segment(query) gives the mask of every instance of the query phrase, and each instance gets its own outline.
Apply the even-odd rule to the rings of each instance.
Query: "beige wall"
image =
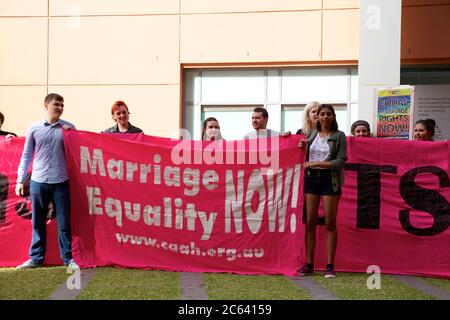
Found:
[[[320,60],[321,42],[321,11],[306,11],[302,12],[218,14],[186,15],[181,17],[181,63],[237,62],[260,62],[283,61],[315,61]]]
[[[0,85],[45,85],[47,74],[47,18],[34,18],[0,18]]]
[[[113,1],[95,0],[0,0],[0,42],[2,46],[0,53],[0,110],[7,116],[3,129],[24,135],[30,123],[40,120],[43,116],[43,99],[48,92],[57,92],[65,97],[65,111],[62,117],[75,123],[79,129],[97,132],[113,125],[110,114],[112,102],[123,99],[130,107],[132,123],[152,135],[170,136],[180,123],[180,93],[179,0],[117,0]]]
[[[56,91],[66,97],[65,118],[72,121],[82,130],[99,131],[111,125],[110,106],[117,99],[125,100],[131,109],[131,122],[153,135],[169,136],[177,129],[181,121],[180,103],[181,67],[228,64],[281,65],[355,63],[358,58],[359,0],[113,0],[0,0],[0,110],[7,116],[4,128],[23,135],[31,122],[39,120],[42,115],[42,101],[46,93]],[[405,0],[404,21],[405,39],[402,43],[402,58],[407,53],[409,58],[450,57],[448,42],[436,41],[450,38],[447,24],[430,26],[436,21],[449,16],[447,1],[429,1],[427,6],[420,0]],[[431,50],[430,42],[442,44],[443,50]],[[424,19],[423,29],[417,26],[416,18]]]
[[[72,27],[67,27],[67,18],[51,18],[49,36],[50,41],[49,46],[49,84],[53,85],[66,84],[77,84],[81,85],[98,84],[179,84],[179,61],[178,16],[168,15],[152,15],[148,16],[117,16],[83,17],[79,18],[79,25]]]
[[[359,9],[348,9],[346,10],[325,10],[323,16],[323,27],[322,31],[323,37],[323,51],[322,56],[323,60],[353,60],[358,57],[359,51]]]
[[[181,0],[181,14],[192,14],[207,13],[211,14],[218,13],[257,12],[272,11],[290,11],[313,10],[320,10],[322,7],[322,0],[244,0],[246,1],[238,0],[207,0],[209,1],[201,0]]]
[[[4,86],[0,85],[0,111],[5,115],[5,122],[2,127],[2,130],[17,133],[15,134],[24,135],[29,124],[43,118],[44,106],[43,101],[47,91],[46,86]]]
[[[65,99],[65,117],[73,121],[77,127],[77,129],[98,132],[114,125],[114,121],[111,118],[111,106],[114,101],[120,98],[126,102],[130,109],[130,122],[134,125],[143,129],[146,134],[155,135],[171,136],[176,128],[178,128],[179,108],[179,85],[100,85],[102,86],[84,85],[80,86],[49,86],[49,92],[57,92],[63,95]]]
[[[51,16],[66,16],[78,11],[82,15],[119,15],[158,14],[179,14],[179,0],[49,0],[50,5],[49,8]]]
[[[5,17],[16,16],[20,17],[21,16],[31,17],[32,16],[47,16],[48,12],[48,0],[0,0],[0,17],[5,16]]]

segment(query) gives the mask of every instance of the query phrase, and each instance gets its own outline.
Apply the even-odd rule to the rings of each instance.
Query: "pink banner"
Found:
[[[205,142],[182,141],[139,135],[130,140],[123,140],[113,136],[71,130],[65,134],[66,155],[69,165],[71,194],[73,251],[75,260],[83,267],[115,265],[124,267],[157,269],[177,271],[228,272],[247,274],[295,274],[299,264],[300,250],[300,234],[298,228],[302,210],[301,160],[305,153],[298,148],[299,136],[259,141],[254,140]],[[263,146],[266,142],[271,142],[271,146]]]
[[[369,266],[374,265],[379,267],[383,273],[424,275],[450,278],[450,214],[449,147],[448,142],[399,141],[369,138],[365,139],[348,137],[348,160],[346,166],[346,180],[338,214],[338,242],[335,265],[337,271],[366,271]],[[326,231],[323,226],[319,232],[319,240],[316,248],[318,265],[324,268],[326,261]]]
[[[279,164],[274,157],[252,157],[253,164],[248,164],[250,151],[256,148],[248,143],[244,146],[233,142],[234,150],[224,154],[214,152],[208,143],[185,141],[180,146],[179,141],[142,135],[129,135],[126,142],[113,135],[104,135],[70,130],[66,140],[70,168],[72,200],[72,221],[75,258],[85,267],[105,265],[170,270],[231,272],[252,274],[261,273],[293,274],[299,263],[304,260],[303,229],[300,219],[303,182],[298,183],[297,203],[291,201],[296,173],[295,168],[302,156],[296,146],[298,137],[280,139]],[[446,142],[428,142],[348,138],[348,157],[345,184],[338,214],[338,245],[335,264],[337,271],[365,272],[370,265],[378,266],[383,273],[427,275],[450,278],[450,204],[450,183],[449,179],[450,145]],[[17,138],[8,143],[0,139],[0,266],[14,266],[26,259],[31,236],[28,202],[14,195],[17,168],[23,145],[23,138]],[[60,264],[54,220],[49,220],[46,264]],[[326,261],[326,228],[319,226],[316,250],[316,268],[324,268]],[[252,175],[253,169],[261,167],[261,160],[266,168],[269,161],[283,170],[280,183],[268,173]],[[280,209],[286,208],[284,223],[280,223],[279,215],[271,220],[268,213],[273,211],[274,203],[266,200],[278,197]],[[193,151],[190,155],[191,164],[182,163],[181,148]],[[213,159],[224,159],[223,164],[212,163]],[[227,156],[235,160],[233,165],[227,162]],[[277,194],[278,184],[283,186],[281,194]],[[287,184],[289,167],[293,172]],[[205,173],[209,170],[215,171],[217,175]],[[194,179],[193,170],[199,170]],[[284,225],[284,231],[280,232],[280,225]]]
[[[31,210],[29,194],[29,178],[25,183],[25,197],[17,197],[15,194],[15,189],[17,177],[17,169],[19,164],[23,149],[25,138],[13,138],[6,143],[4,136],[0,136],[0,267],[10,267],[15,266],[29,259],[28,252],[31,239]],[[46,256],[44,262],[47,265],[57,265],[62,264],[59,255],[57,237],[57,225],[51,210],[49,210],[47,225],[47,231]],[[28,176],[31,177],[31,170]]]

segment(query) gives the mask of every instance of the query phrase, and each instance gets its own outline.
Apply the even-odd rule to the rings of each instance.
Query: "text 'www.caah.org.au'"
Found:
[[[142,246],[147,246],[158,249],[165,250],[185,255],[191,255],[215,258],[222,258],[223,257],[230,261],[236,260],[238,258],[260,258],[264,256],[264,249],[247,248],[240,251],[235,248],[204,248],[203,250],[196,246],[195,242],[190,242],[190,244],[182,244],[172,243],[165,241],[160,242],[156,239],[143,236],[132,235],[119,233],[116,233],[116,238],[119,243]]]

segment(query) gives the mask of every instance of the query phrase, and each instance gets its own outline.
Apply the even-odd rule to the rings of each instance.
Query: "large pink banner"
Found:
[[[183,141],[139,135],[132,140],[122,140],[114,136],[69,130],[64,136],[70,175],[73,249],[74,257],[81,267],[89,267],[115,265],[125,267],[185,271],[228,272],[247,274],[295,274],[300,262],[300,233],[298,228],[302,210],[301,163],[305,153],[298,148],[299,136],[259,141],[255,140],[204,142]]]
[[[245,163],[245,154],[256,147],[247,144],[239,146],[233,141],[235,150],[227,155],[235,160],[234,164],[205,163],[204,155],[215,155],[208,143],[185,141],[180,146],[179,141],[142,135],[129,135],[124,142],[116,136],[74,131],[69,131],[66,142],[70,166],[74,247],[74,254],[83,266],[112,265],[170,270],[292,274],[304,258],[303,241],[304,234],[301,219],[303,182],[298,183],[297,203],[292,201],[297,167],[303,156],[296,147],[298,137],[280,139],[279,164],[274,157],[252,157],[254,164]],[[450,278],[450,183],[449,178],[450,146],[448,142],[428,142],[348,138],[348,157],[345,184],[338,214],[338,245],[335,264],[337,271],[365,272],[370,265],[378,266],[383,273],[427,275]],[[7,143],[0,139],[0,266],[13,266],[26,259],[31,236],[28,200],[13,195],[17,168],[23,146],[23,138],[16,138]],[[46,264],[60,264],[54,220],[49,220]],[[324,268],[326,261],[326,228],[319,225],[316,252],[316,268]],[[281,178],[282,192],[277,194],[278,179],[269,179],[271,171],[252,176],[253,170],[262,166],[267,168],[269,161],[283,170]],[[278,196],[280,209],[286,208],[283,232],[279,230],[280,215],[271,220],[268,214],[275,204],[265,200]],[[191,164],[179,164],[182,153],[172,153],[184,147],[203,151],[190,154]],[[290,182],[286,184],[289,168],[293,169]],[[215,171],[218,176],[205,174],[209,170]],[[167,167],[180,168],[179,173]],[[259,210],[263,199],[264,211]],[[216,159],[227,157],[219,154]]]
[[[346,181],[338,214],[338,244],[335,264],[338,271],[365,271],[372,265],[379,267],[382,273],[428,275],[450,278],[450,204],[449,157],[450,151],[448,142],[402,141],[370,138],[366,139],[349,137],[348,142],[348,158],[345,177]],[[326,230],[323,226],[319,231],[317,259],[319,266],[324,267],[326,262]]]

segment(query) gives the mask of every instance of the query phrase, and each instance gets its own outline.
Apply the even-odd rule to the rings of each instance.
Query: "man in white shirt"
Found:
[[[267,129],[268,113],[265,108],[258,107],[253,110],[252,117],[252,125],[255,130],[244,135],[244,139],[250,139],[249,148],[252,149],[257,150],[258,159],[261,166],[261,172],[264,176],[269,168],[275,173],[279,168],[279,139],[280,133],[274,130]],[[250,159],[256,162],[256,157],[249,155]],[[255,163],[249,160],[250,164]]]
[[[252,125],[255,130],[244,135],[244,139],[253,139],[260,138],[275,137],[280,135],[280,133],[274,130],[268,129],[267,128],[268,117],[269,117],[267,110],[265,108],[257,107],[253,110],[252,117]]]

